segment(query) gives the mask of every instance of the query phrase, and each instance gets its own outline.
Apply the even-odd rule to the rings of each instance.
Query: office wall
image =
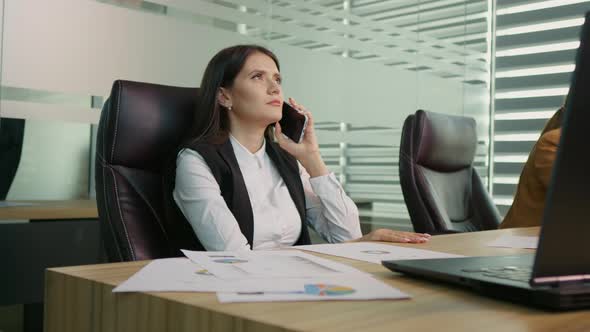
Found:
[[[419,108],[451,114],[463,114],[476,117],[481,140],[479,165],[486,174],[486,149],[489,121],[485,30],[486,1],[459,1],[455,7],[406,0],[390,4],[382,13],[401,14],[392,19],[366,14],[370,9],[345,0],[341,6],[329,1],[289,1],[274,5],[262,0],[238,1],[193,1],[185,0],[127,1],[7,0],[5,6],[2,84],[4,93],[2,97],[2,117],[26,118],[24,155],[8,199],[60,199],[83,198],[93,193],[89,156],[92,152],[90,124],[97,123],[100,112],[100,102],[108,96],[111,85],[115,78],[184,86],[197,86],[208,60],[221,48],[240,43],[259,43],[275,51],[281,62],[285,94],[296,98],[313,112],[318,125],[322,147],[330,160],[330,167],[339,174],[346,173],[337,156],[330,159],[331,149],[340,142],[353,146],[381,147],[382,156],[358,158],[357,164],[371,164],[368,173],[379,170],[390,177],[385,187],[376,187],[373,180],[359,180],[346,188],[351,191],[363,187],[357,198],[377,191],[380,200],[387,208],[398,207],[407,222],[397,176],[397,148],[402,123],[406,116]],[[344,132],[333,129],[350,128]]]
[[[118,78],[167,84],[190,86],[198,85],[205,65],[215,52],[224,47],[238,43],[255,42],[268,46],[277,53],[282,64],[286,92],[304,101],[321,117],[334,117],[355,121],[367,119],[354,110],[370,107],[375,123],[399,124],[404,114],[418,107],[445,109],[449,112],[458,113],[463,110],[462,86],[460,81],[388,67],[378,63],[362,62],[251,37],[169,17],[92,1],[67,1],[61,0],[46,2],[25,0],[7,2],[5,27],[3,85],[30,89],[91,96],[107,96],[113,80]],[[45,105],[39,105],[36,113],[41,111]]]

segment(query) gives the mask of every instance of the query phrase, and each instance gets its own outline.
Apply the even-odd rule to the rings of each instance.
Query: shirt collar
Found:
[[[231,140],[233,150],[237,160],[240,165],[249,165],[254,163],[260,168],[263,164],[263,160],[266,153],[266,141],[264,138],[261,148],[257,151],[253,153],[251,152],[238,141],[234,136],[230,134],[230,142]]]

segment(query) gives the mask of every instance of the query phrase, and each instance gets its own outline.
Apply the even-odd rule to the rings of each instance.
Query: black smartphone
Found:
[[[294,108],[289,104],[283,101],[282,112],[282,117],[279,123],[281,127],[282,133],[296,143],[300,143],[303,138],[305,129],[307,125],[308,120],[307,116],[301,113]]]

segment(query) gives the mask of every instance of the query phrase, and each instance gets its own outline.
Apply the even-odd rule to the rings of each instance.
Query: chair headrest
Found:
[[[476,124],[473,118],[443,114],[418,110],[415,115],[414,121],[413,146],[414,156],[416,163],[431,169],[446,172],[455,171],[470,166],[473,161],[477,144]]]
[[[99,128],[97,140],[97,151],[108,164],[118,165],[155,171],[159,171],[163,165],[164,159],[172,153],[191,125],[198,97],[199,88],[185,87],[177,87],[119,80],[114,82],[110,96],[103,108]]]

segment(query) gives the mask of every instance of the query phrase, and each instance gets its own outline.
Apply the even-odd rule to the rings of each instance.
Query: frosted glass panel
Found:
[[[410,227],[399,185],[397,158],[401,128],[405,117],[419,109],[470,116],[477,119],[480,145],[477,159],[481,174],[487,174],[487,160],[489,125],[488,3],[482,0],[445,1],[405,0],[388,1],[280,0],[106,0],[68,1],[9,0],[5,2],[1,110],[4,117],[24,120],[25,126],[20,165],[9,194],[14,199],[59,199],[78,198],[94,192],[91,156],[94,142],[90,126],[98,123],[101,106],[114,80],[123,79],[179,86],[197,86],[208,61],[219,49],[241,43],[257,43],[272,49],[280,59],[286,96],[294,97],[315,114],[322,152],[331,169],[342,179],[349,194],[363,202],[373,202],[371,210],[363,212],[371,222],[405,228]],[[66,171],[62,166],[66,160],[70,163]]]
[[[45,120],[27,120],[25,126],[22,153],[16,176],[7,197],[8,200],[60,200],[88,198],[88,187],[90,146],[89,142],[90,134],[90,125],[66,122]]]

